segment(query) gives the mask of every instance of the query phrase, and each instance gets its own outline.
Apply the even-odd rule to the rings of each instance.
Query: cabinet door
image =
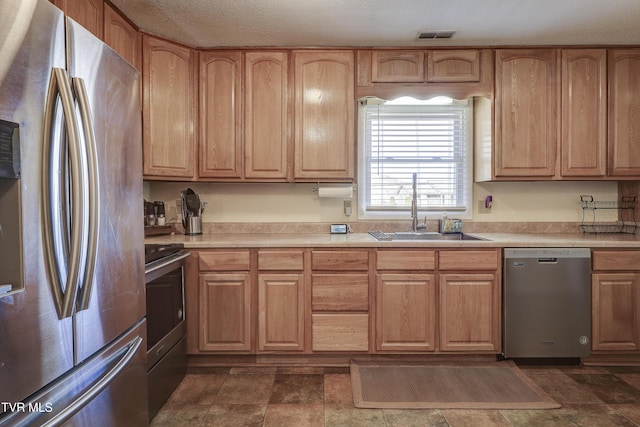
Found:
[[[480,82],[480,71],[481,55],[480,50],[431,50],[428,52],[427,65],[427,82]]]
[[[219,351],[246,352],[251,350],[251,317],[250,276],[249,272],[240,272],[236,273],[212,273],[200,274],[199,278],[200,284],[200,338],[199,343],[201,351]]]
[[[500,290],[498,282],[494,274],[467,274],[440,274],[440,351],[500,351]]]
[[[354,177],[355,128],[354,115],[355,104],[354,95],[354,55],[352,51],[294,51],[295,123],[295,149],[294,178],[300,180],[317,180],[321,179],[349,181]]]
[[[244,126],[245,177],[249,179],[270,179],[284,180],[288,177],[289,153],[288,123],[289,113],[288,66],[288,56],[286,52],[266,52],[246,52],[245,57],[245,122]]]
[[[640,49],[611,49],[609,53],[609,141],[608,174],[615,176],[640,176]]]
[[[380,351],[431,351],[435,350],[436,310],[436,292],[434,276],[430,274],[376,274],[377,299],[376,318],[376,348]]]
[[[227,51],[205,51],[200,53],[200,114],[199,127],[200,131],[198,176],[206,178],[240,178],[242,174],[242,123],[241,119],[242,105],[242,60],[241,52]]]
[[[258,351],[302,351],[304,347],[304,299],[303,274],[260,274],[258,280]]]
[[[558,124],[557,119],[559,98],[558,91],[557,51],[553,49],[532,49],[528,50],[506,49],[496,51],[495,118],[495,155],[494,164],[496,177],[526,177],[551,178],[556,174],[556,164]]]
[[[134,27],[115,10],[109,4],[105,4],[104,9],[104,41],[137,69],[141,72],[142,68],[140,36],[136,28]]]
[[[634,273],[603,273],[592,275],[592,296],[593,300],[592,317],[593,350],[620,351],[640,351],[640,284],[639,275]]]
[[[424,82],[424,51],[413,50],[409,51],[373,51],[371,54],[371,82]]]
[[[604,176],[606,172],[607,123],[606,119],[607,107],[606,49],[570,49],[562,51],[562,109],[561,132],[561,174],[566,177],[589,176]]]
[[[146,178],[153,179],[187,178],[192,180],[195,176],[195,96],[195,53],[189,48],[143,34],[143,88],[144,92],[143,119],[144,173]]]
[[[103,38],[103,16],[104,0],[54,0],[53,3],[62,10],[68,16],[101,39]]]

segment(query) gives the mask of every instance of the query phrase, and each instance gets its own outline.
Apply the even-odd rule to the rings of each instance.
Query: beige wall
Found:
[[[208,204],[203,217],[204,222],[346,222],[342,199],[318,198],[314,190],[315,184],[263,184],[241,183],[228,184],[216,183],[181,183],[145,182],[144,190],[146,200],[163,200],[167,205],[167,219],[175,218],[175,204],[181,190],[192,188]],[[474,185],[474,222],[580,222],[582,218],[579,200],[580,194],[592,194],[596,200],[615,200],[618,196],[617,182],[513,182],[505,183],[493,182]],[[494,202],[490,213],[478,213],[478,205],[488,195],[492,195]],[[354,194],[352,221],[356,221],[357,198]]]

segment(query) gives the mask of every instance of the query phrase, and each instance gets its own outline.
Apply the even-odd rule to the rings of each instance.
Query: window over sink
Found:
[[[412,199],[412,175],[417,172],[417,197],[419,217],[439,218],[446,213],[461,218],[470,218],[472,214],[472,177],[473,101],[438,97],[425,101],[403,97],[392,101],[385,101],[378,98],[364,98],[359,101],[358,154],[358,217],[362,219],[409,219]]]

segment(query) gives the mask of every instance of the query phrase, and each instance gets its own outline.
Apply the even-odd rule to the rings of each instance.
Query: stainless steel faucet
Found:
[[[424,224],[420,225],[418,222],[418,212],[417,189],[417,173],[413,173],[412,180],[412,194],[411,211],[412,227],[412,231],[416,232],[417,231],[426,228],[426,219]]]

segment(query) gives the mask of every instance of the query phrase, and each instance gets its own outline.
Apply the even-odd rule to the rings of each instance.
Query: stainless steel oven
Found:
[[[184,260],[190,255],[180,244],[164,245],[148,245],[145,248],[146,317],[147,321],[147,363],[149,390],[149,419],[152,419],[185,375],[186,371],[186,339],[184,289]]]

